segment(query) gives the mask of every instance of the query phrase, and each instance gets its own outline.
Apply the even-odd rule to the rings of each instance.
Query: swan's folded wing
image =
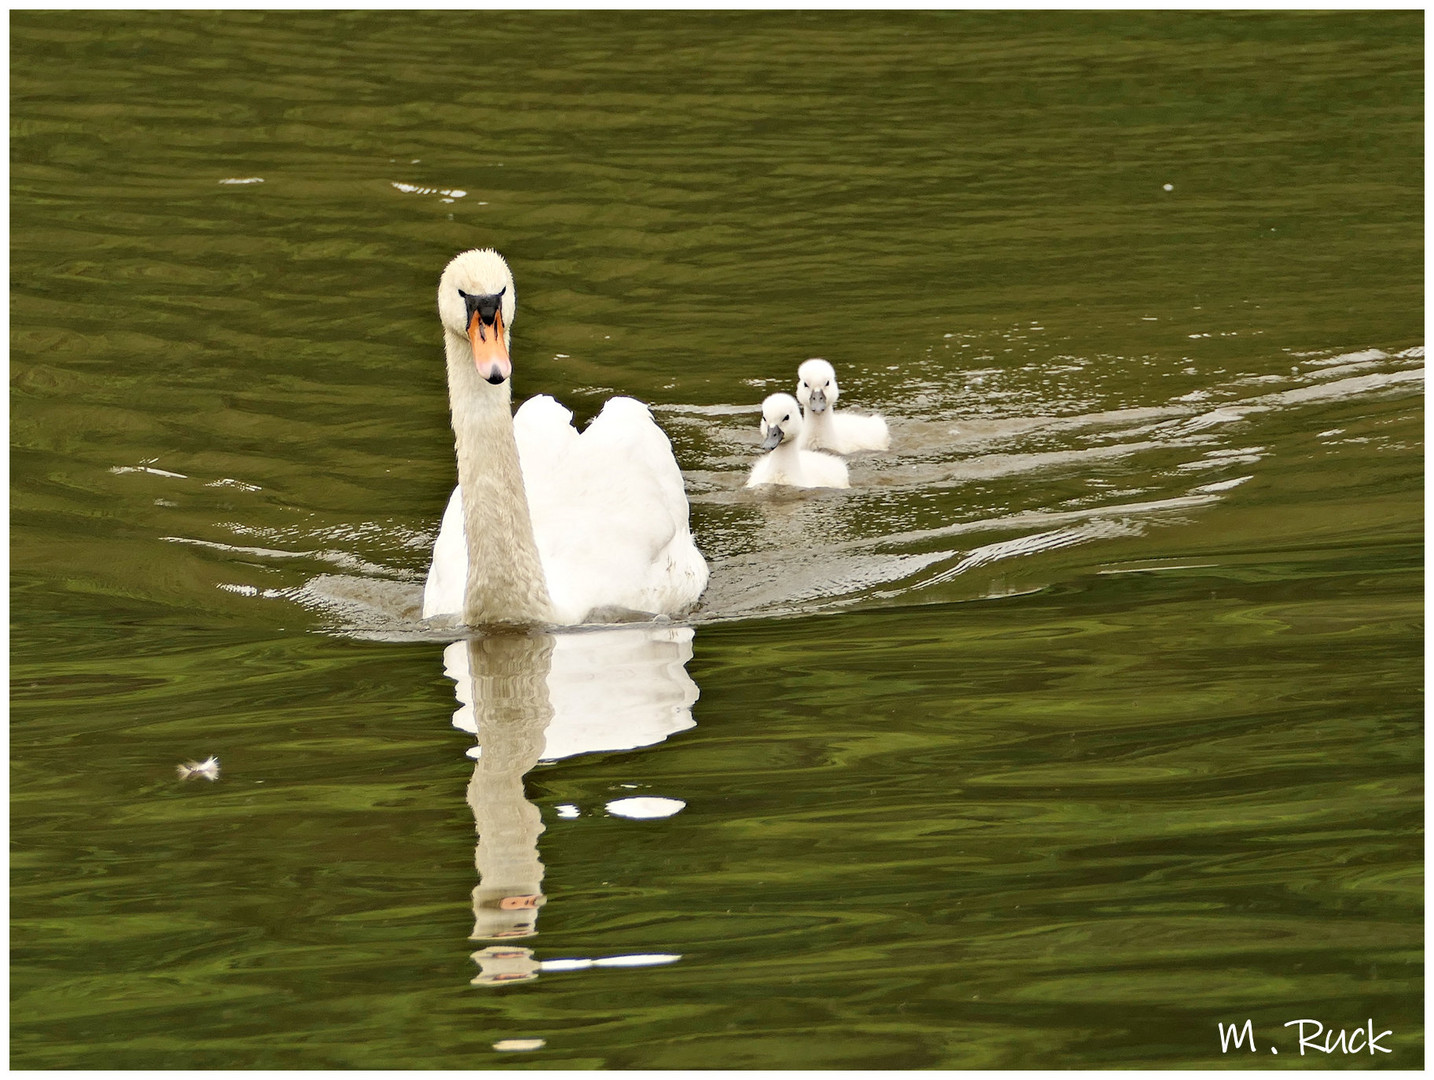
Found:
[[[467,572],[467,553],[463,524],[461,489],[455,485],[443,517],[424,590],[422,615],[425,619],[443,615],[460,615]]]
[[[529,425],[519,444],[534,531],[554,605],[565,621],[577,621],[602,608],[671,613],[694,603],[706,581],[706,567],[688,532],[688,506],[681,475],[668,441],[644,405],[630,398],[613,398],[581,435],[564,436],[555,423]]]
[[[689,507],[683,478],[668,437],[656,423],[646,405],[630,397],[615,397],[609,401],[583,434],[593,448],[619,456],[647,472],[666,507],[671,520],[682,530],[688,529]]]
[[[572,423],[572,413],[549,395],[537,395],[524,402],[514,415],[513,428],[529,498],[532,498],[534,485],[528,481],[529,469],[533,470],[534,478],[541,476],[546,477],[562,467],[566,458],[572,451],[579,437]]]

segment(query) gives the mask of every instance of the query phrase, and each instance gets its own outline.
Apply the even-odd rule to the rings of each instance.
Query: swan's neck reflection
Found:
[[[693,725],[691,707],[699,692],[684,668],[692,653],[692,631],[688,627],[643,625],[555,635],[503,634],[454,642],[445,651],[445,672],[455,680],[459,703],[453,724],[476,735],[474,772],[467,792],[478,836],[475,859],[479,880],[473,892],[474,940],[509,940],[536,935],[544,872],[537,841],[544,830],[539,809],[524,794],[523,777],[535,764],[581,753],[629,749],[652,744]],[[535,978],[541,966],[529,950],[514,943],[491,946],[473,954],[481,969],[474,984],[487,985]],[[614,964],[623,958],[549,963],[563,964]],[[648,962],[666,962],[671,956],[653,958]]]
[[[467,790],[479,839],[474,857],[480,880],[473,892],[474,939],[519,937],[534,934],[544,870],[536,842],[543,829],[539,809],[524,797],[523,776],[537,763],[545,746],[544,734],[554,716],[546,684],[554,640],[549,636],[499,635],[454,643],[466,650],[473,710],[481,752]]]

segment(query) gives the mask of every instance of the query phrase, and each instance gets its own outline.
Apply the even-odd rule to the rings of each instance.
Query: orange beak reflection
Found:
[[[500,307],[495,314],[492,325],[485,325],[479,312],[474,311],[469,320],[468,334],[476,367],[481,377],[493,384],[499,384],[511,376],[511,363],[504,339],[504,326],[502,312]]]

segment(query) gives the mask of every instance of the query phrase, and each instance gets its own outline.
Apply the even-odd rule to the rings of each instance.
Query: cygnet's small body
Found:
[[[770,451],[755,463],[746,486],[779,485],[808,488],[848,488],[849,484],[847,466],[841,459],[825,453],[801,449],[799,441],[804,427],[799,402],[789,394],[774,394],[763,400],[761,430],[763,436],[762,449]]]
[[[811,358],[798,368],[797,398],[804,409],[803,425],[800,447],[807,450],[825,450],[845,454],[866,450],[887,450],[891,440],[885,420],[879,415],[860,415],[847,412],[836,413],[835,406],[839,393],[833,366],[823,358]]]

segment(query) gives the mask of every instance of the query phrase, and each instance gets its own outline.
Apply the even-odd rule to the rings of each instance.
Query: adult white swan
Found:
[[[746,483],[747,488],[771,484],[809,488],[820,487],[849,488],[848,470],[844,461],[830,454],[800,449],[803,421],[798,401],[789,394],[779,393],[768,396],[763,402],[760,429],[763,436],[762,449],[771,451],[756,462]]]
[[[846,454],[861,450],[887,450],[890,442],[886,421],[878,415],[865,416],[846,412],[836,413],[835,406],[839,393],[834,370],[829,362],[820,358],[813,358],[804,362],[798,369],[797,397],[805,410],[801,447],[810,450],[822,449]]]
[[[613,397],[581,435],[571,426],[572,413],[544,394],[530,399],[511,414],[510,328],[515,314],[515,285],[504,258],[489,248],[461,252],[446,267],[439,282],[438,309],[443,328],[459,481],[445,511],[424,592],[423,617],[452,616],[469,625],[570,625],[630,618],[635,614],[680,614],[695,604],[707,581],[709,568],[690,537],[684,482],[668,441],[644,404],[627,397]]]

